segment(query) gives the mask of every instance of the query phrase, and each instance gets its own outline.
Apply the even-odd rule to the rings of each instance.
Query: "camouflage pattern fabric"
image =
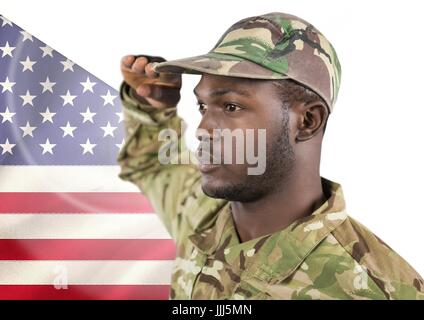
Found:
[[[334,48],[324,35],[308,22],[298,17],[283,13],[276,12],[243,19],[231,26],[222,36],[217,43],[209,53],[188,58],[173,60],[156,64],[154,68],[159,72],[188,73],[197,74],[206,73],[226,76],[262,79],[292,79],[308,87],[320,95],[327,104],[331,113],[335,104],[340,85],[341,75],[341,67]]]
[[[127,85],[123,83],[120,90],[127,133],[126,142],[117,159],[121,167],[120,178],[134,183],[150,200],[154,208],[176,243],[177,255],[173,271],[170,298],[175,299],[424,299],[424,281],[409,264],[364,226],[347,215],[341,186],[322,177],[323,186],[332,197],[311,215],[294,223],[282,231],[245,242],[239,242],[231,212],[230,203],[224,200],[210,198],[203,193],[201,187],[201,175],[196,166],[190,164],[164,165],[159,162],[157,156],[160,145],[158,134],[161,129],[170,128],[180,132],[182,119],[176,114],[176,107],[158,110],[137,101]],[[183,152],[187,150],[182,139]]]

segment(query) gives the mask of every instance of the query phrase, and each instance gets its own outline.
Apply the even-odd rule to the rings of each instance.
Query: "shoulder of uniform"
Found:
[[[410,297],[419,295],[424,299],[424,282],[422,278],[413,267],[396,252],[370,230],[352,217],[348,216],[346,220],[336,228],[331,233],[338,242],[362,268],[364,268],[375,283],[385,292],[391,297],[398,298],[396,291],[410,292],[406,295]]]

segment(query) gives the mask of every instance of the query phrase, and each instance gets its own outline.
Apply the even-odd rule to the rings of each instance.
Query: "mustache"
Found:
[[[218,145],[214,145],[212,148],[212,145],[208,145],[207,147],[203,144],[201,143],[197,148],[195,151],[195,156],[197,160],[201,163],[207,163],[211,164],[215,163],[219,163],[219,164],[223,162],[221,154],[217,155],[218,154],[213,154],[216,153],[210,150],[217,150],[215,149],[222,146]]]

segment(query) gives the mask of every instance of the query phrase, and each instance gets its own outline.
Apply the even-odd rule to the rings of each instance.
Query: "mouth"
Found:
[[[208,152],[204,150],[203,151],[200,147],[196,150],[195,155],[198,161],[197,168],[203,173],[208,173],[213,171],[216,170],[221,167],[221,162],[220,160],[213,157],[213,155]]]
[[[199,163],[198,166],[199,171],[201,171],[203,173],[208,173],[213,171],[217,169],[222,165],[218,164],[213,164]]]

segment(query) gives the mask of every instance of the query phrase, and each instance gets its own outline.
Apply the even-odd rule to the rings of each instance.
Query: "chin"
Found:
[[[225,182],[227,183],[219,183],[216,181],[204,181],[202,184],[202,189],[204,193],[208,196],[212,198],[223,199],[230,201],[249,202],[257,199],[258,193],[251,189],[247,188],[247,184],[236,184]]]
[[[219,179],[215,179],[210,177],[204,177],[203,175],[202,180],[202,189],[205,194],[210,197],[215,198],[220,198],[225,199],[225,194],[221,193],[225,188],[225,184],[218,181],[217,180]]]

